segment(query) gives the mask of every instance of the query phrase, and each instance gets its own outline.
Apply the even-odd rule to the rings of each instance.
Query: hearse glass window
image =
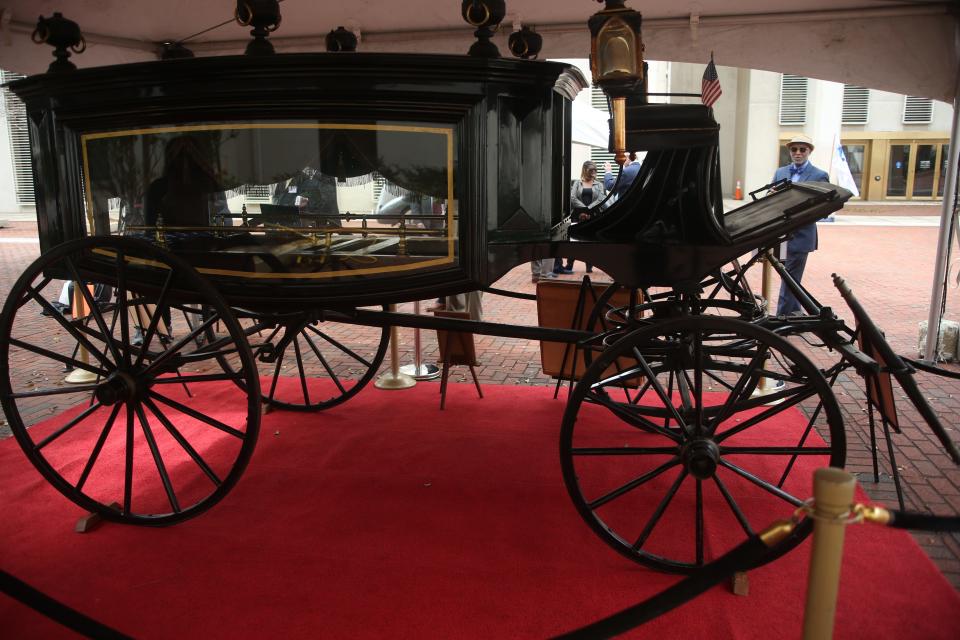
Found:
[[[209,124],[89,133],[81,135],[88,233],[102,233],[107,221],[112,233],[141,238],[167,247],[205,272],[237,277],[324,278],[451,267],[457,260],[457,217],[455,195],[454,131],[450,126],[416,123],[337,124],[297,123]]]

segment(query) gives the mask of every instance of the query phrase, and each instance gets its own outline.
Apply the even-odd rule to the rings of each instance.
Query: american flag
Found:
[[[711,58],[703,74],[701,89],[701,97],[702,103],[709,107],[713,105],[722,94],[722,91],[712,53]]]

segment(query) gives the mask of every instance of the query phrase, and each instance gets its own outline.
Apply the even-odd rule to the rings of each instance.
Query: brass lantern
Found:
[[[643,63],[643,45],[641,35],[642,15],[638,12],[626,7],[623,0],[596,0],[605,2],[605,7],[590,18],[588,24],[591,34],[591,49],[590,62],[593,84],[598,86],[611,98],[614,127],[614,149],[616,162],[622,166],[627,158],[625,146],[625,97],[641,88],[644,80]]]

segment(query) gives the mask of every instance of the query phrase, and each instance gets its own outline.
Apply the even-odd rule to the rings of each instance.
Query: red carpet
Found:
[[[437,384],[421,383],[414,390],[386,392],[369,388],[344,405],[318,415],[277,412],[265,415],[258,449],[238,487],[209,512],[178,526],[156,529],[107,524],[87,535],[72,532],[81,511],[44,482],[12,439],[0,443],[0,566],[59,600],[136,638],[542,638],[581,626],[644,599],[679,580],[632,564],[603,544],[578,517],[563,486],[557,451],[563,401],[549,399],[553,389],[485,386],[483,401],[469,385],[451,385],[445,412],[438,411]],[[960,624],[960,598],[906,533],[872,526],[849,527],[836,638],[955,638]],[[637,638],[799,638],[809,546],[808,541],[784,558],[750,574],[750,596],[738,598],[721,586],[635,632]],[[13,638],[73,637],[71,633],[12,600],[0,597],[1,636]]]

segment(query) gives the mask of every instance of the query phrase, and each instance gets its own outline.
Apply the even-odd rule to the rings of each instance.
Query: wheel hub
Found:
[[[719,448],[713,440],[704,438],[699,438],[689,442],[684,448],[681,454],[685,467],[690,474],[699,479],[708,479],[714,475],[718,466],[720,458]]]
[[[112,373],[109,377],[98,386],[95,392],[96,399],[103,405],[109,406],[121,402],[130,400],[135,396],[138,386],[134,378],[125,372],[117,371]]]

